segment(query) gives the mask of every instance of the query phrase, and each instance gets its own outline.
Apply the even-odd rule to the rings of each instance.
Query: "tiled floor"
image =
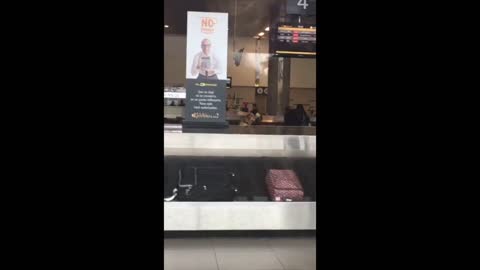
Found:
[[[316,269],[316,241],[314,237],[264,238],[243,238],[202,238],[164,239],[164,269],[169,270],[276,270],[311,270]]]

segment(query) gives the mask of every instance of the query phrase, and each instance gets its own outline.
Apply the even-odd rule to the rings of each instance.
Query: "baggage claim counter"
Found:
[[[213,231],[254,230],[316,230],[316,131],[314,127],[251,126],[247,127],[231,126],[224,130],[191,129],[185,131],[181,125],[164,125],[164,161],[165,165],[164,182],[165,197],[175,188],[178,182],[178,170],[187,166],[222,166],[235,173],[239,184],[237,197],[232,202],[192,202],[178,201],[164,202],[164,231]],[[274,202],[269,199],[265,182],[265,177],[269,169],[290,169],[296,172],[304,188],[305,200],[294,202]]]

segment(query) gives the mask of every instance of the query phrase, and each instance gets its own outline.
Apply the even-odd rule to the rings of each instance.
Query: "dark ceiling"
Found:
[[[282,2],[277,0],[189,0],[165,0],[164,5],[164,24],[169,25],[169,28],[165,28],[165,34],[176,34],[185,35],[187,24],[187,11],[223,12],[229,13],[229,35],[233,35],[236,16],[236,27],[235,32],[236,36],[245,36],[252,37],[261,31],[263,31],[265,27],[269,25],[271,4]],[[237,14],[235,17],[235,2],[237,7]]]

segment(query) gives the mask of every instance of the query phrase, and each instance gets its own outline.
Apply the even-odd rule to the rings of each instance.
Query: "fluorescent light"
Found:
[[[165,28],[169,28],[169,25],[164,25]]]
[[[257,35],[259,36],[263,36],[264,34],[264,32],[261,32]]]
[[[269,31],[270,30],[268,26],[267,28],[266,26],[265,31]]]
[[[258,36],[254,36],[255,39],[258,39],[260,37]]]

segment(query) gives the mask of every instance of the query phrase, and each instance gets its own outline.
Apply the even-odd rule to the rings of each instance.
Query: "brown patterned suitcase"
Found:
[[[266,178],[266,183],[268,192],[270,197],[272,201],[304,201],[304,191],[302,186],[295,172],[291,170],[279,170],[273,169],[268,171]]]

